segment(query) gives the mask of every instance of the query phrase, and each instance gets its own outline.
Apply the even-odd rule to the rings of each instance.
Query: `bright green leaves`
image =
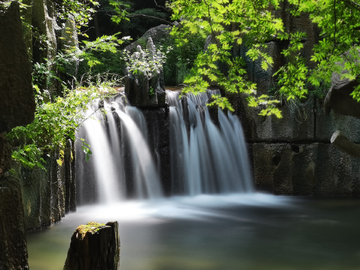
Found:
[[[87,27],[89,22],[92,18],[92,15],[96,12],[95,8],[99,6],[98,2],[93,0],[81,1],[68,0],[64,0],[58,5],[57,10],[57,16],[61,19],[65,20],[72,19],[76,25],[78,30],[78,34],[82,35],[87,37],[88,36],[80,31],[81,27]]]
[[[38,167],[45,170],[45,161],[42,156],[42,151],[34,144],[28,144],[30,145],[26,145],[18,150],[12,152],[12,158],[17,161],[24,165],[26,167],[32,169],[35,167]]]
[[[267,45],[263,44],[262,45],[256,44],[255,44],[247,51],[246,55],[253,61],[260,59],[261,59],[261,65],[262,69],[266,71],[267,69],[273,65],[273,60],[271,56],[270,56],[265,52],[267,48]]]
[[[273,64],[273,60],[266,52],[267,46],[263,43],[283,31],[283,25],[281,20],[273,16],[270,5],[275,9],[279,7],[279,1],[224,0],[175,0],[170,5],[173,10],[173,18],[180,21],[181,26],[173,28],[172,35],[176,36],[180,46],[188,33],[198,34],[204,36],[211,36],[211,41],[204,52],[200,53],[195,61],[191,76],[186,77],[184,83],[188,85],[183,92],[203,92],[210,84],[217,85],[229,93],[245,93],[252,97],[249,101],[251,105],[257,106],[260,104],[266,111],[265,115],[274,114],[281,116],[270,99],[256,98],[256,85],[248,80],[244,60],[240,57],[233,57],[232,50],[238,50],[237,45],[246,45],[249,49],[247,55],[253,60],[260,59],[262,68],[267,71]],[[216,104],[223,108],[233,110],[232,106],[225,97],[215,97],[211,104]]]
[[[350,1],[330,0],[304,0],[300,1],[294,0],[290,0],[291,3],[298,6],[298,11],[308,13],[311,21],[317,25],[321,31],[319,43],[314,46],[313,54],[310,60],[316,63],[316,67],[310,71],[309,82],[318,87],[322,81],[330,82],[333,72],[341,74],[342,78],[355,79],[360,73],[360,67],[359,63],[360,59],[358,46],[360,37],[360,32],[357,30],[360,26],[359,15],[360,17],[360,9]]]
[[[206,105],[211,106],[218,106],[222,109],[229,109],[230,111],[234,111],[234,110],[231,104],[228,100],[227,98],[216,95],[213,95],[212,97],[214,100]]]
[[[128,71],[134,74],[141,74],[145,76],[150,80],[155,74],[159,74],[163,68],[166,61],[167,55],[172,49],[172,47],[168,47],[165,51],[161,46],[153,52],[152,52],[147,49],[143,49],[140,47],[138,47],[138,50],[132,54],[128,51],[124,50],[122,58],[125,62],[126,68],[127,66]]]
[[[81,138],[81,140],[83,144],[82,143],[81,147],[85,155],[85,160],[88,162],[90,160],[90,156],[92,153],[90,149],[90,145],[86,143],[84,139]]]
[[[274,99],[273,99],[267,95],[262,95],[258,97],[256,96],[249,96],[247,99],[249,108],[250,107],[260,107],[261,109],[259,115],[263,116],[267,116],[274,115],[278,118],[282,118],[282,116],[281,112],[276,106],[279,102],[278,100]]]
[[[88,41],[84,40],[83,42],[84,46],[80,49],[69,50],[69,56],[73,56],[75,58],[81,60],[79,61],[85,60],[90,68],[90,69],[96,65],[103,64],[96,55],[96,52],[107,52],[116,53],[118,46],[122,44],[123,40],[116,38],[121,33],[116,33],[116,34],[109,36],[106,35],[99,37],[94,41]]]
[[[111,18],[112,21],[118,24],[122,21],[124,20],[129,21],[129,18],[127,17],[129,14],[127,10],[128,8],[129,10],[130,6],[129,4],[124,2],[124,1],[113,0],[109,0],[109,3],[113,8],[116,13],[116,15],[113,15]]]
[[[301,51],[304,45],[302,41],[306,36],[306,34],[302,32],[297,32],[293,33],[280,35],[282,39],[288,40],[289,44],[286,49],[283,50],[282,53],[286,59],[286,64],[280,67],[278,71],[273,75],[278,77],[279,92],[287,98],[287,100],[300,98],[301,99],[306,97],[308,93],[307,84],[308,68],[306,64],[306,59],[301,56]]]
[[[13,159],[26,167],[31,168],[36,166],[44,169],[45,162],[43,158],[45,154],[59,150],[59,158],[58,163],[61,163],[62,159],[61,154],[64,150],[68,139],[75,140],[75,129],[84,121],[85,117],[82,112],[93,99],[98,96],[97,92],[88,90],[78,89],[78,91],[68,91],[63,97],[59,97],[53,102],[43,102],[40,94],[36,97],[37,103],[34,121],[25,127],[16,127],[7,134],[7,138],[12,145],[16,147],[12,154]],[[92,152],[87,148],[85,155],[88,156]],[[85,142],[84,146],[89,147]]]

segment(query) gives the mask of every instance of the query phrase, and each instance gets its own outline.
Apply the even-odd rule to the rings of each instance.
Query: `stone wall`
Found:
[[[64,217],[67,212],[76,210],[75,173],[75,164],[73,159],[73,155],[68,154],[66,155],[62,166],[57,163],[58,153],[52,153],[50,157],[47,158],[46,171],[39,168],[32,169],[18,168],[19,175],[21,175],[21,182],[23,197],[25,221],[25,230],[30,231],[39,230],[59,221]],[[70,147],[65,151],[69,153],[74,151],[70,143]]]
[[[228,96],[235,105],[235,112],[239,117],[243,125],[246,138],[248,142],[250,154],[253,166],[253,174],[256,190],[282,195],[314,195],[327,196],[360,195],[360,159],[354,158],[339,150],[329,142],[334,130],[339,130],[343,133],[352,141],[360,144],[360,120],[350,116],[339,115],[332,112],[326,116],[322,106],[322,101],[312,96],[302,103],[288,103],[281,106],[283,118],[279,119],[275,117],[263,117],[258,115],[260,109],[247,107],[245,96],[234,96]]]

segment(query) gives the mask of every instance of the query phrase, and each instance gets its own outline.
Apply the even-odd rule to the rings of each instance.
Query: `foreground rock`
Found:
[[[120,240],[118,232],[118,222],[109,222],[106,224],[102,224],[94,222],[90,222],[86,225],[81,225],[76,229],[71,238],[71,242],[64,268],[64,270],[119,270],[120,254]]]

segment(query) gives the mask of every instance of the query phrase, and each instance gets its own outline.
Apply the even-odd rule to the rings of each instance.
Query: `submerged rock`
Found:
[[[119,270],[120,254],[120,240],[118,232],[118,222],[109,222],[105,224],[90,222],[86,225],[80,225],[74,232],[71,238],[70,249],[69,247],[67,258],[64,266],[64,270]]]

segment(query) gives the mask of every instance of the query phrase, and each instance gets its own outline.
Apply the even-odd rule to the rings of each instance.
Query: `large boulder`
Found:
[[[165,24],[161,24],[146,31],[143,36],[142,36],[137,40],[125,47],[125,50],[132,52],[136,51],[138,45],[142,46],[146,45],[149,38],[153,38],[152,39],[155,45],[159,45],[160,41],[169,36],[170,31],[172,26],[170,25]]]
[[[5,12],[0,12],[0,88],[0,133],[11,130],[13,127],[30,123],[34,119],[35,104],[31,81],[31,67],[27,50],[23,37],[22,25],[20,19],[19,4],[13,0],[10,6]]]

